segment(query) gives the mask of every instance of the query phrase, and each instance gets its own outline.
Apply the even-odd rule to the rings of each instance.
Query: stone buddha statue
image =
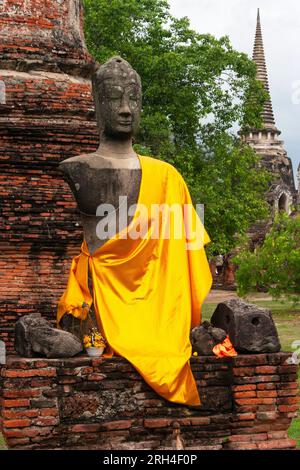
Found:
[[[107,342],[103,357],[122,356],[133,364],[149,385],[160,395],[170,401],[199,407],[200,400],[195,379],[189,364],[192,348],[189,337],[191,327],[198,326],[201,319],[201,306],[211,286],[212,278],[204,247],[210,240],[197,214],[184,179],[174,166],[158,158],[136,154],[132,147],[133,137],[139,127],[141,108],[141,82],[138,75],[127,62],[118,57],[114,57],[98,69],[93,77],[93,89],[100,135],[100,145],[95,153],[70,158],[62,162],[60,166],[72,190],[81,214],[84,236],[79,255],[73,258],[66,288],[58,302],[57,315],[57,324],[81,337],[88,328],[96,326]],[[126,201],[126,212],[123,206]]]
[[[141,171],[139,159],[133,148],[133,136],[137,133],[140,121],[142,97],[140,77],[130,64],[120,57],[113,57],[97,69],[92,78],[93,92],[96,110],[96,114],[100,137],[100,145],[96,152],[72,157],[61,162],[59,166],[74,195],[80,212],[84,235],[90,255],[93,255],[114,233],[108,230],[99,234],[97,227],[100,221],[109,220],[110,214],[116,216],[126,197],[127,207],[137,204],[141,180]],[[69,316],[65,316],[62,321],[62,327],[76,334],[80,335],[78,322]],[[128,215],[125,219],[121,217],[115,217],[115,232],[118,233],[131,222],[132,216]],[[92,280],[89,274],[89,287],[92,293]],[[94,317],[92,307],[90,313]]]

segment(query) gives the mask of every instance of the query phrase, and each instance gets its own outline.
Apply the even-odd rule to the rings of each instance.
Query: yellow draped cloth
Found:
[[[91,255],[84,239],[80,254],[73,259],[66,289],[59,302],[57,316],[58,324],[65,313],[84,320],[88,309],[82,307],[84,302],[90,306],[93,302],[99,328],[109,344],[109,350],[127,359],[136,369],[144,379],[159,395],[172,402],[195,406],[201,404],[195,380],[189,362],[192,352],[189,336],[191,329],[201,323],[201,306],[211,287],[212,278],[204,247],[210,240],[193,206],[188,189],[180,173],[171,165],[155,158],[138,155],[142,174],[137,208],[129,225],[107,241]],[[88,265],[90,269],[93,285],[93,297],[88,289]],[[158,211],[157,207],[167,207],[178,208],[168,212]]]

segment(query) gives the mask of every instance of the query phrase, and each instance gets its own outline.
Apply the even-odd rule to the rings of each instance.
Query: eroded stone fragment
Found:
[[[81,352],[83,348],[82,342],[75,336],[69,332],[53,328],[47,320],[43,318],[40,313],[34,313],[23,317],[17,322],[15,330],[15,349],[20,356],[27,357],[35,357],[39,355],[45,356],[49,358],[72,357]]]
[[[279,352],[281,348],[276,328],[270,311],[253,304],[247,303],[239,299],[233,299],[220,303],[217,307],[211,319],[211,323],[216,327],[221,328],[227,332],[232,343],[236,351],[243,353],[270,353]]]
[[[205,321],[199,326],[192,329],[190,337],[191,342],[193,350],[193,352],[196,352],[200,355],[206,355],[204,356],[214,355],[213,349],[217,344],[222,343],[225,339],[227,335],[225,331],[219,328],[214,328],[209,322]]]
[[[6,347],[4,342],[2,341],[0,341],[0,365],[6,364]]]

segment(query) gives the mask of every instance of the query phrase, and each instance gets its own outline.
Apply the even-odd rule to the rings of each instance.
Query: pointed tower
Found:
[[[264,86],[265,90],[270,93],[269,86],[268,76],[265,58],[264,48],[262,34],[259,9],[258,8],[257,17],[257,21],[253,54],[253,59],[257,66],[257,79],[261,81]],[[269,98],[265,103],[262,115],[263,122],[264,128],[269,129],[276,130],[275,122],[272,104],[270,95],[269,94]]]
[[[276,126],[270,93],[268,75],[266,64],[261,25],[260,13],[258,8],[256,29],[253,53],[253,59],[257,66],[257,78],[263,85],[265,89],[269,94],[269,97],[265,103],[262,113],[262,119],[263,123],[261,129],[253,129],[243,138],[261,157],[262,164],[274,175],[266,198],[273,208],[275,213],[279,210],[285,210],[289,215],[292,210],[292,206],[296,201],[296,193],[291,159],[287,155],[287,153],[284,148],[284,142],[279,139],[281,133]]]

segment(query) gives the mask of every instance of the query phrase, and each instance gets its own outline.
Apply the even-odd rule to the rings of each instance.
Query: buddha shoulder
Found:
[[[62,161],[59,165],[60,170],[67,174],[73,173],[73,171],[87,169],[95,169],[110,168],[111,166],[110,162],[100,156],[96,153],[90,153],[88,154],[84,154],[72,157]]]

